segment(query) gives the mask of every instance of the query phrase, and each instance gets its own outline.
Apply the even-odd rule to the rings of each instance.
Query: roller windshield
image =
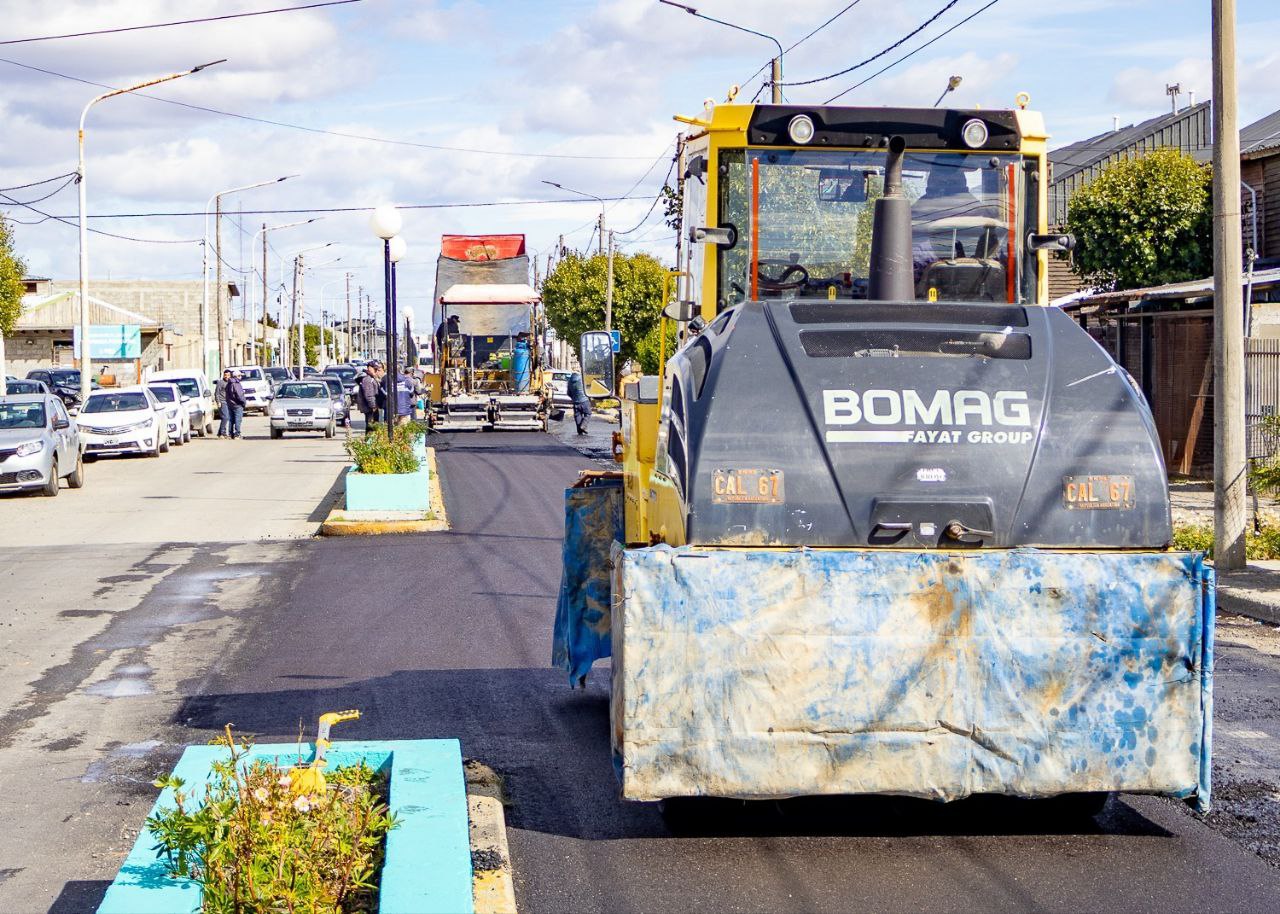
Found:
[[[719,249],[718,296],[721,310],[748,299],[805,298],[866,299],[875,200],[882,194],[885,154],[878,151],[781,151],[729,150],[721,154],[719,221],[736,229],[737,244]],[[1023,300],[1020,272],[1024,185],[1020,156],[949,152],[907,153],[904,166],[903,187],[912,205],[912,257],[916,299],[1011,303]]]

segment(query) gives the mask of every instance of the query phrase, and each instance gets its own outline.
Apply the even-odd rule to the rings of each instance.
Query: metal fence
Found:
[[[1245,338],[1245,345],[1247,451],[1249,459],[1273,457],[1280,451],[1280,426],[1273,426],[1269,417],[1280,416],[1280,339]]]

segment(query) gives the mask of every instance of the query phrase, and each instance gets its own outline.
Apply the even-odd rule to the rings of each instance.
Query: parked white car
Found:
[[[212,388],[203,372],[196,369],[174,369],[152,373],[147,383],[167,382],[175,384],[184,396],[190,398],[186,403],[190,426],[194,433],[202,437],[212,437],[214,433],[214,425],[215,407]]]
[[[271,401],[274,395],[272,382],[262,367],[253,365],[232,366],[228,369],[233,372],[240,372],[242,386],[244,390],[247,403],[246,408],[246,413],[257,410],[265,416],[268,412]]]
[[[56,496],[59,491],[59,478],[66,477],[70,488],[80,488],[83,484],[80,437],[60,398],[47,393],[0,396],[0,492],[36,488],[47,496]]]
[[[134,453],[154,457],[168,451],[169,443],[164,412],[159,403],[147,388],[141,385],[93,391],[82,406],[77,419],[86,459]]]
[[[187,398],[175,384],[168,382],[152,382],[147,385],[148,389],[157,401],[164,413],[168,436],[171,443],[179,446],[191,440],[191,429],[186,404]]]

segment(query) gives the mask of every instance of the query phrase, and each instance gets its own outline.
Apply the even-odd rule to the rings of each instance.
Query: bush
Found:
[[[1246,530],[1246,557],[1250,560],[1264,560],[1280,558],[1280,527],[1263,523],[1258,530]],[[1211,525],[1175,525],[1172,547],[1179,550],[1212,552],[1214,543],[1214,533]]]
[[[379,425],[369,434],[363,437],[354,437],[348,440],[345,446],[359,473],[378,475],[412,473],[420,469],[420,460],[413,450],[413,441],[424,433],[422,427],[414,423],[396,427],[394,438],[388,439],[385,427]]]
[[[183,789],[182,779],[170,776],[155,782],[157,787],[173,787],[177,806],[147,819],[147,827],[155,837],[157,854],[167,857],[171,876],[196,880],[202,885],[202,914],[270,914],[295,911],[316,914],[367,914],[377,910],[379,877],[384,858],[386,834],[397,825],[387,806],[387,777],[362,763],[326,771],[327,789],[316,795],[299,794],[293,787],[287,769],[262,760],[244,763],[248,745],[235,745],[229,724],[224,738],[217,741],[230,747],[230,758],[212,765],[214,778],[206,785],[201,803]]]

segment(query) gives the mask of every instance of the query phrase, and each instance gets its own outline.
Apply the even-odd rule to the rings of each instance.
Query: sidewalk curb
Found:
[[[476,914],[517,914],[511,859],[507,840],[501,781],[490,768],[468,759],[464,764],[467,781],[470,838],[473,872],[473,901]]]
[[[428,448],[426,460],[433,482],[430,495],[430,518],[377,520],[348,518],[343,508],[333,507],[318,531],[320,536],[354,536],[438,532],[450,529],[441,489],[441,481],[434,448]]]
[[[1280,608],[1270,603],[1253,598],[1243,593],[1233,592],[1223,587],[1220,578],[1216,595],[1216,608],[1221,612],[1245,616],[1271,625],[1280,625]]]

